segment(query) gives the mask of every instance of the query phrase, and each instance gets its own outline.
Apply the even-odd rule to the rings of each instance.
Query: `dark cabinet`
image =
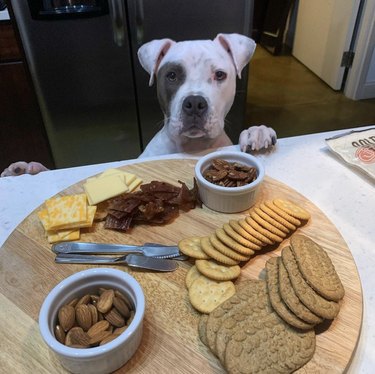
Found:
[[[0,21],[0,172],[10,164],[17,161],[36,161],[41,162],[50,168],[54,167],[49,145],[39,107],[27,67],[24,62],[23,53],[17,38],[17,32],[13,27],[11,21]]]

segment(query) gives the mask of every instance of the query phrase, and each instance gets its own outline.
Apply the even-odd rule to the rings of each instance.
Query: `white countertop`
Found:
[[[373,373],[375,365],[374,359],[375,345],[375,279],[373,275],[375,267],[375,188],[375,182],[338,160],[328,149],[324,141],[327,138],[349,130],[341,130],[332,132],[280,139],[273,152],[259,156],[264,162],[267,175],[284,183],[302,194],[316,205],[335,225],[350,249],[357,265],[362,283],[364,302],[364,315],[360,341],[348,373]],[[81,180],[98,173],[110,167],[116,167],[140,161],[138,159],[43,172],[34,176],[26,175],[15,177],[0,178],[0,246],[7,238],[22,220],[48,198],[71,185]],[[162,158],[181,158],[187,155],[178,154],[166,156]],[[239,149],[237,145],[228,148]]]

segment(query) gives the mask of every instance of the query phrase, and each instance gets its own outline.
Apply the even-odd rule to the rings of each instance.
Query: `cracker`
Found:
[[[254,252],[252,249],[248,248],[234,240],[228,235],[226,233],[223,228],[220,228],[215,231],[215,233],[219,240],[223,242],[223,243],[237,252],[245,256],[246,256],[248,260],[250,256],[254,254]]]
[[[198,259],[209,259],[209,256],[202,250],[201,245],[201,238],[199,237],[191,237],[180,240],[178,244],[179,250],[184,254],[190,257],[192,257]]]
[[[273,226],[282,231],[286,234],[289,234],[291,230],[286,226],[285,226],[281,223],[268,214],[264,212],[261,208],[257,207],[254,207],[254,212],[260,217],[264,220],[266,221]]]
[[[298,268],[297,262],[290,247],[285,247],[282,251],[282,261],[287,271],[293,288],[297,296],[306,307],[315,314],[326,319],[334,319],[337,315],[339,311],[339,306],[337,302],[327,300],[314,291],[307,283],[300,272]],[[322,278],[324,278],[324,274],[322,274]]]
[[[274,242],[281,243],[283,240],[283,238],[275,234],[259,225],[254,219],[249,216],[245,217],[246,222],[257,231],[268,238],[272,241],[272,244],[276,243]]]
[[[231,266],[225,266],[218,263],[212,260],[196,260],[195,265],[198,271],[202,274],[211,279],[219,281],[223,281],[237,279],[241,272],[241,268],[237,265]]]
[[[251,218],[252,218],[261,226],[267,230],[278,236],[282,238],[284,238],[286,237],[286,233],[284,231],[280,230],[275,226],[271,224],[267,221],[265,220],[253,210],[252,209],[249,213]]]
[[[298,227],[301,225],[301,221],[294,217],[290,215],[285,211],[276,206],[272,201],[265,201],[264,203],[266,207],[267,207],[273,211],[278,215],[295,226]]]
[[[267,206],[265,203],[261,203],[263,204],[260,204],[260,208],[262,211],[273,219],[289,229],[289,230],[294,231],[297,229],[297,226],[293,224],[287,220],[282,217],[282,216],[278,214],[273,210],[268,207]]]
[[[331,260],[325,250],[320,245],[304,235],[296,235],[290,239],[291,247],[298,265],[298,267],[307,283],[317,292],[328,300],[337,301],[341,300],[344,296],[345,292],[344,288]]]
[[[251,241],[247,240],[244,236],[241,235],[231,227],[231,225],[227,223],[223,225],[223,228],[226,234],[240,244],[254,251],[255,250],[260,250],[261,246],[256,244]],[[246,230],[241,229],[244,231]]]
[[[195,265],[193,265],[189,270],[186,275],[185,280],[185,284],[187,288],[188,290],[194,280],[198,278],[201,274]],[[202,261],[204,261],[203,259]]]
[[[243,228],[242,227],[237,220],[230,220],[229,223],[230,226],[239,234],[246,239],[250,241],[256,245],[260,248],[265,244],[254,236],[249,233]]]
[[[271,257],[266,263],[266,276],[268,293],[269,295],[271,304],[276,313],[286,322],[293,326],[302,330],[307,330],[313,328],[314,324],[309,324],[305,322],[296,316],[286,305],[282,299],[280,294],[279,287],[279,263],[282,259],[279,257]]]
[[[310,219],[311,216],[309,212],[300,206],[288,200],[280,199],[274,199],[273,201],[274,205],[281,209],[293,217],[298,218],[296,219],[306,220]]]
[[[210,238],[206,237],[202,237],[204,238],[201,238],[201,242],[202,250],[207,254],[208,258],[212,258],[220,263],[231,266],[239,263],[239,260],[235,260],[227,256],[213,247]]]
[[[229,298],[234,295],[236,291],[233,282],[229,281],[224,281],[224,282],[212,280],[202,275],[195,280],[191,285],[189,289],[189,298],[192,306],[197,310],[202,313],[206,313],[207,314],[211,312],[222,303]]]
[[[248,232],[259,240],[263,243],[263,246],[268,245],[272,245],[273,243],[274,242],[267,237],[256,230],[251,226],[247,223],[245,219],[242,219],[238,221],[238,222],[242,228],[243,228]]]
[[[314,324],[315,325],[320,323],[324,320],[312,312],[302,303],[296,294],[293,288],[287,271],[282,261],[280,261],[279,266],[279,286],[280,294],[283,300],[290,310],[301,319],[310,324]]]
[[[216,235],[216,233],[213,233],[209,238],[212,245],[215,249],[227,257],[239,262],[246,261],[250,258],[237,252],[226,245],[220,241]]]

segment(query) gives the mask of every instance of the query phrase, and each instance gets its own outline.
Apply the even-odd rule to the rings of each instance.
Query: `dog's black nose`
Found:
[[[183,102],[182,107],[183,111],[188,115],[194,115],[203,116],[207,111],[208,106],[207,102],[202,96],[198,95],[190,95],[185,98]]]

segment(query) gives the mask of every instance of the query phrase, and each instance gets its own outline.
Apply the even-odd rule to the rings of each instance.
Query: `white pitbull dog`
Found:
[[[150,86],[156,78],[158,98],[165,118],[163,127],[153,138],[139,157],[153,156],[181,152],[192,153],[225,146],[233,144],[224,130],[224,120],[234,101],[236,86],[236,75],[240,78],[242,69],[247,65],[253,54],[256,46],[253,40],[245,36],[237,34],[218,34],[214,40],[203,40],[176,42],[170,39],[154,40],[145,44],[139,49],[138,54],[141,65],[150,75]],[[276,142],[276,132],[271,128],[262,125],[251,127],[241,132],[239,139],[240,148],[243,152],[263,149],[273,146]],[[12,176],[24,174],[35,174],[48,169],[40,163],[20,161],[12,164],[2,172],[1,176]]]
[[[179,152],[193,153],[209,149],[232,145],[231,141],[224,130],[224,120],[233,103],[236,89],[236,76],[241,77],[241,71],[248,63],[254,52],[256,45],[253,40],[245,36],[237,34],[218,34],[214,40],[200,40],[176,42],[170,39],[154,40],[145,44],[139,49],[138,54],[141,65],[150,75],[150,87],[156,78],[157,86],[157,94],[164,116],[164,126],[152,139],[140,157],[154,156]],[[240,133],[239,142],[241,151],[256,150],[270,147],[276,143],[276,134],[274,130],[263,125],[250,127]]]

